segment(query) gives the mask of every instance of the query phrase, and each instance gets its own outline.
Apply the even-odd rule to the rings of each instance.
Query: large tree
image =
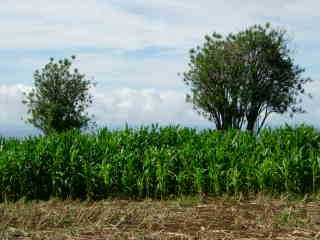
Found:
[[[304,69],[294,63],[292,52],[289,47],[289,41],[285,30],[272,28],[269,23],[264,26],[255,25],[245,30],[235,34],[231,33],[225,37],[216,33],[205,37],[204,45],[190,50],[190,59],[188,71],[184,73],[184,81],[191,89],[191,94],[187,94],[187,101],[191,102],[196,110],[207,118],[215,123],[217,129],[224,130],[229,128],[246,129],[250,131],[260,130],[270,113],[289,113],[304,112],[300,105],[301,101],[301,94],[305,94],[304,85],[311,79],[302,77]]]
[[[92,85],[91,81],[86,78],[86,76],[80,73],[77,68],[72,68],[72,60],[76,59],[72,55],[71,59],[63,59],[56,62],[52,57],[49,63],[45,65],[42,69],[34,71],[34,87],[31,91],[24,94],[25,98],[23,102],[28,108],[28,112],[30,116],[27,121],[44,132],[46,134],[57,132],[58,133],[73,129],[79,129],[87,126],[90,120],[86,109],[92,102],[92,96],[88,93]]]

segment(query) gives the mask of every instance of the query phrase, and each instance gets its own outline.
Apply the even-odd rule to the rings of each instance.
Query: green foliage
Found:
[[[27,122],[42,130],[46,135],[55,132],[60,133],[72,129],[79,129],[87,126],[90,119],[85,111],[88,106],[92,103],[92,97],[88,92],[92,84],[83,74],[80,74],[76,68],[72,70],[72,61],[76,58],[73,56],[71,60],[67,59],[60,60],[56,63],[52,57],[49,63],[44,66],[41,70],[36,70],[34,74],[34,88],[29,92],[25,94],[26,98],[23,102],[28,108],[28,113],[31,115]]]
[[[230,128],[241,129],[245,127],[249,131],[260,130],[270,113],[299,112],[303,112],[300,105],[301,100],[297,97],[304,92],[304,85],[311,80],[302,78],[303,68],[295,64],[288,43],[286,31],[271,28],[269,24],[265,26],[255,25],[241,32],[223,37],[216,33],[206,37],[203,45],[191,50],[189,68],[184,74],[184,81],[191,89],[191,94],[187,96],[187,101],[191,102],[199,113],[215,123],[217,129],[224,130]]]
[[[110,197],[139,197],[164,198],[173,196],[190,195],[204,192],[213,195],[262,192],[277,193],[285,193],[290,192],[299,194],[320,192],[320,133],[311,127],[301,126],[294,129],[288,126],[274,130],[264,129],[258,137],[246,132],[241,132],[237,130],[231,130],[224,132],[208,130],[201,131],[177,126],[165,127],[152,126],[135,129],[127,128],[123,130],[111,131],[104,129],[95,134],[86,134],[76,131],[40,137],[31,137],[21,140],[0,138],[0,200],[14,200],[24,197],[28,199],[47,199],[51,197],[68,198],[91,198],[96,199]]]

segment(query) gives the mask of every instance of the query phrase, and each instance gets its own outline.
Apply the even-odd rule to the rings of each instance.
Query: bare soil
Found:
[[[61,240],[74,239],[78,240],[127,239],[144,239],[148,240],[169,239],[240,239],[244,240],[267,239],[320,239],[320,202],[306,199],[298,201],[293,201],[286,198],[278,199],[261,196],[257,196],[251,199],[244,200],[227,197],[202,199],[198,198],[184,198],[176,200],[159,201],[151,200],[136,201],[130,200],[110,200],[90,202],[52,200],[44,202],[30,202],[4,203],[0,204],[0,239],[24,239],[28,240],[53,239]]]

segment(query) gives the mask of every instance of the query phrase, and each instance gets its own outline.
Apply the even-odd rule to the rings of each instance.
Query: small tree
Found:
[[[204,45],[190,51],[190,57],[189,70],[184,73],[184,82],[191,87],[191,94],[187,94],[187,101],[191,102],[199,113],[215,123],[217,129],[224,130],[230,128],[242,129],[244,126],[248,131],[260,130],[271,113],[302,112],[300,95],[304,93],[304,84],[312,80],[301,77],[304,69],[294,64],[285,31],[271,28],[269,23],[264,26],[256,25],[236,34],[230,34],[225,38],[215,32],[212,36],[206,36]]]
[[[87,126],[90,120],[88,113],[85,112],[86,108],[92,103],[92,96],[88,93],[93,83],[86,79],[85,75],[79,73],[77,68],[71,69],[72,65],[72,60],[76,59],[72,55],[71,59],[64,59],[57,62],[52,58],[51,58],[49,63],[44,66],[41,70],[36,70],[34,74],[34,87],[29,93],[24,93],[26,99],[22,102],[28,107],[28,112],[31,116],[27,120],[27,122],[42,130],[46,135],[55,132],[60,133],[72,129],[79,129]]]

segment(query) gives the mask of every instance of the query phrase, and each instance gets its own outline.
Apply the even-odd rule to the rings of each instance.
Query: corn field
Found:
[[[183,195],[191,195],[201,193],[207,193],[213,195],[265,192],[277,194],[290,192],[299,194],[320,192],[320,132],[311,127],[301,126],[294,128],[287,126],[276,129],[265,129],[257,136],[244,132],[233,130],[222,132],[211,130],[198,131],[194,129],[175,126],[163,127],[155,126],[143,127],[137,129],[127,128],[123,130],[114,130],[102,129],[96,133],[82,133],[78,131],[73,131],[59,135],[41,136],[22,139],[0,139],[0,201],[23,199],[47,199],[51,197],[65,198],[98,199],[112,197],[149,198],[167,198]]]

